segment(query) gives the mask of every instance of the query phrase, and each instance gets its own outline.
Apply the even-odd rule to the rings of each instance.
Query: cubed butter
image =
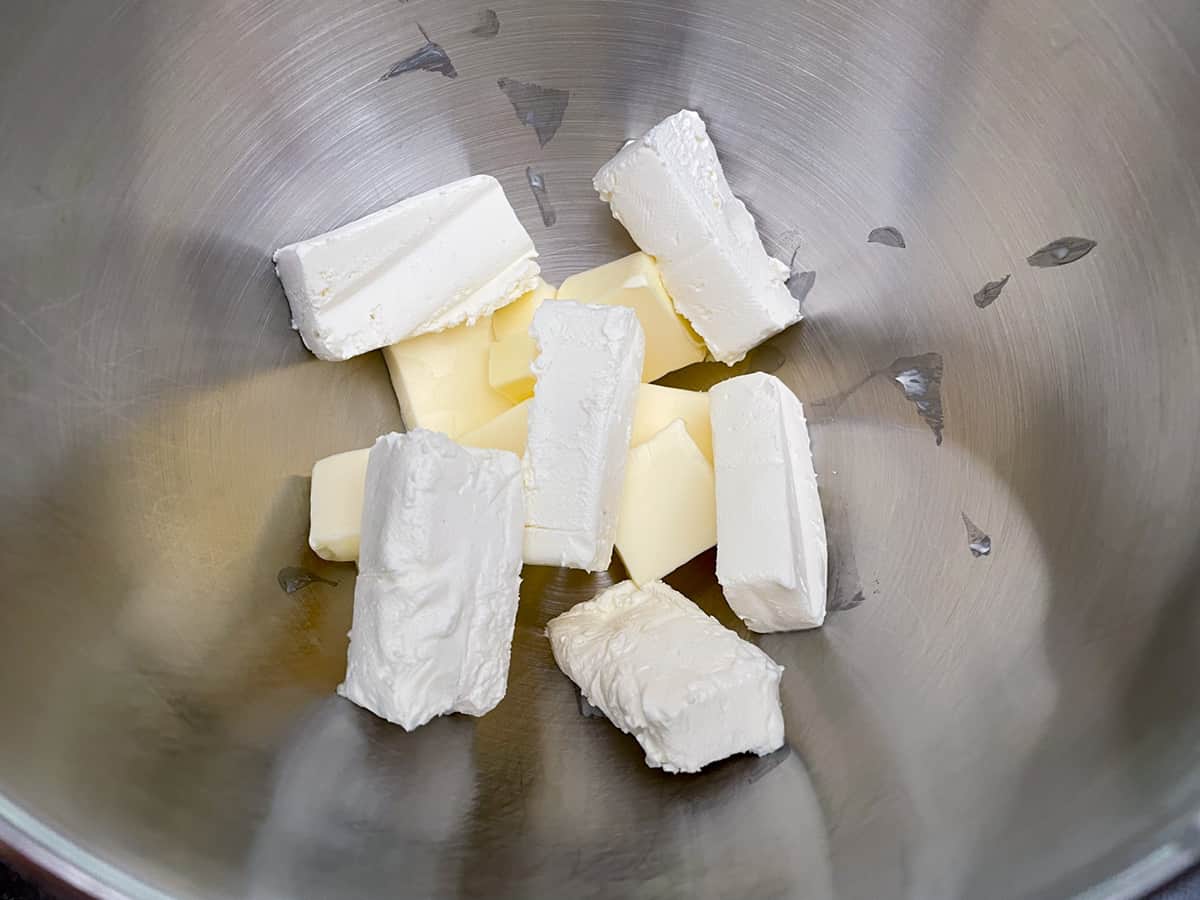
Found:
[[[717,543],[714,468],[696,445],[681,419],[676,419],[652,438],[631,450],[627,462],[615,546],[633,581],[641,587],[661,578]]]
[[[527,334],[534,315],[544,301],[557,297],[557,289],[539,277],[536,287],[526,292],[513,302],[497,310],[493,316],[493,332],[495,340],[501,340],[513,334]]]
[[[491,387],[515,404],[533,397],[535,380],[532,370],[532,363],[538,352],[536,343],[528,333],[515,333],[493,343],[489,352],[489,380]]]
[[[366,471],[370,448],[340,453],[320,460],[313,466],[310,491],[310,522],[309,545],[319,557],[332,561],[355,561],[358,557]]]
[[[665,288],[654,260],[645,253],[638,252],[618,260],[572,276],[565,280],[558,292],[560,298],[595,304],[627,306],[634,309],[645,334],[645,357],[642,375],[642,382],[651,382],[668,373],[703,360],[707,354],[703,341],[677,312]]]
[[[643,383],[639,389],[630,445],[635,447],[651,439],[675,419],[682,419],[688,433],[707,460],[711,463],[713,458],[709,400],[707,392],[685,390]]]
[[[508,450],[519,456],[524,456],[527,436],[529,401],[527,400],[511,408],[482,426],[462,436],[458,440],[463,446],[486,449]]]
[[[455,438],[488,422],[511,407],[514,403],[491,387],[488,376],[489,352],[492,341],[492,321],[486,317],[473,325],[461,325],[442,332],[423,335],[386,347],[383,351],[405,424],[408,429],[422,428],[443,433]]]

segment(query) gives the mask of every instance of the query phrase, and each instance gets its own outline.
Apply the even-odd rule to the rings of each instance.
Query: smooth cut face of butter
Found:
[[[313,466],[310,491],[310,520],[309,545],[319,557],[332,561],[354,561],[358,559],[365,479],[370,448],[334,454],[321,460]]]
[[[461,325],[445,331],[416,337],[388,347],[383,351],[404,422],[408,429],[422,428],[443,433],[455,438],[486,423],[511,407],[514,403],[491,387],[488,376],[492,329],[491,319],[483,319],[473,325]]]
[[[623,307],[588,305],[558,299],[539,308],[530,330],[540,349],[534,365],[536,388],[529,410],[524,472],[526,513],[525,558],[526,563],[598,571],[608,568],[611,558],[644,348],[642,330],[633,310]]]
[[[651,382],[668,373],[703,360],[707,354],[704,342],[676,311],[653,259],[645,253],[638,252],[623,258],[572,276],[565,280],[559,290],[560,298],[595,304],[628,306],[634,309],[645,334],[646,347],[642,381]]]
[[[679,418],[650,439],[631,450],[627,464],[615,547],[633,581],[640,586],[660,579],[717,543],[715,484],[712,464],[701,452]]]
[[[710,617],[686,597],[659,581],[639,587],[626,580],[571,608],[548,623],[547,634],[557,666],[579,687],[586,700],[601,710],[612,724],[635,737],[645,752],[646,765],[669,772],[695,772],[714,761],[743,752],[763,756],[783,746],[785,736],[779,689],[783,669],[758,648]]]
[[[592,184],[641,250],[654,256],[676,310],[688,320],[717,360],[731,365],[742,359],[749,350],[801,319],[799,305],[785,285],[789,267],[766,254],[753,218],[743,202],[732,193],[702,118],[694,111],[683,110],[659,123],[640,138],[629,143],[596,173]]]
[[[506,411],[482,426],[458,438],[458,442],[464,446],[479,448],[506,450],[522,457],[525,452],[530,401],[526,400]]]
[[[557,295],[557,288],[538,277],[536,286],[522,295],[513,302],[496,310],[492,320],[494,338],[498,341],[514,334],[527,334],[534,315],[544,301],[554,299]]]
[[[537,354],[537,344],[529,334],[516,333],[508,336],[491,344],[489,351],[489,380],[491,387],[514,403],[518,403],[533,396],[535,379],[532,370],[532,363]]]
[[[293,324],[310,350],[324,360],[342,360],[419,335],[473,322],[514,301],[537,285],[537,252],[496,179],[479,174],[406,199],[328,233],[279,248],[273,258],[291,308]]]
[[[827,551],[825,527],[802,404],[785,384],[774,376],[756,373],[726,380],[710,389],[710,398],[716,483],[718,546],[716,572],[728,603],[752,631],[769,632],[811,628],[822,625],[826,611]]]
[[[674,420],[681,419],[694,442],[708,461],[712,462],[712,443],[708,393],[699,391],[692,391],[655,385],[643,384],[639,389],[632,434],[631,445],[635,447],[651,439]]]

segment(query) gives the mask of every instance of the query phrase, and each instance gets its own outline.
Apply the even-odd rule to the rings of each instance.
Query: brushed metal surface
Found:
[[[1200,9],[1193,0],[874,0],[598,2],[495,0],[494,9],[455,0],[129,0],[12,0],[0,36],[0,447],[0,838],[96,894],[143,897],[967,897],[1129,895],[1196,855],[1200,835]],[[271,249],[475,171],[499,176],[556,280],[630,248],[588,182],[622,142],[684,105],[705,114],[735,190],[751,204],[771,250],[816,274],[803,323],[756,354],[751,365],[776,370],[808,405],[831,539],[835,612],[821,631],[760,638],[782,664],[789,747],[767,759],[734,759],[693,778],[646,770],[634,742],[581,710],[540,634],[547,619],[606,580],[527,570],[507,700],[484,719],[443,718],[409,735],[332,696],[343,670],[354,570],[319,561],[306,550],[307,474],[317,457],[361,446],[401,423],[379,356],[326,365],[303,351],[268,260]],[[727,623],[708,554],[671,580]],[[1069,266],[1033,267],[1025,258],[1067,235],[1095,240],[1097,248]],[[286,594],[276,575],[291,566],[325,578]],[[940,364],[941,441],[927,390]],[[905,248],[866,239],[886,226],[903,234]],[[1011,273],[997,298],[975,294]]]

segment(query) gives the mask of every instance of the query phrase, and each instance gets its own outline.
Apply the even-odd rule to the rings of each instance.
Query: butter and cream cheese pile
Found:
[[[781,380],[763,373],[733,377],[702,393],[651,384],[671,372],[710,358],[730,365],[801,317],[785,282],[789,269],[766,253],[750,212],[731,192],[701,116],[684,109],[630,143],[596,173],[593,185],[641,251],[569,278],[557,290],[540,278],[536,249],[495,179],[479,174],[419,195],[323,235],[283,247],[274,256],[296,327],[310,351],[328,361],[382,349],[408,432],[383,435],[372,447],[321,459],[312,469],[310,546],[323,559],[359,563],[343,697],[410,731],[440,714],[487,714],[505,695],[522,564],[606,571],[616,550],[630,578],[569,609],[546,627],[555,661],[591,704],[643,746],[648,766],[689,773],[732,754],[773,752],[785,741],[779,689],[783,669],[661,580],[715,544],[717,577],[730,608],[756,633],[816,628],[825,618],[827,549],[803,406]]]

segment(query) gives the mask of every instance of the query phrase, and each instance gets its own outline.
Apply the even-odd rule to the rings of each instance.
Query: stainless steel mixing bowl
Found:
[[[0,37],[0,337],[3,350],[0,569],[0,837],[11,851],[97,894],[138,897],[899,897],[1126,896],[1182,867],[1200,851],[1200,14],[1195,0],[627,0],[623,2],[404,0],[9,0]],[[735,758],[692,778],[647,770],[632,739],[581,711],[574,687],[556,671],[541,631],[548,618],[610,579],[527,569],[507,699],[486,718],[445,717],[409,735],[332,696],[343,670],[354,570],[318,560],[306,548],[308,470],[318,457],[364,445],[401,423],[379,354],[328,365],[304,352],[268,260],[272,249],[470,172],[498,175],[536,242],[553,281],[631,249],[590,186],[590,175],[627,139],[685,105],[706,116],[732,184],[756,213],[769,250],[816,276],[803,323],[755,354],[749,366],[777,371],[808,405],[831,540],[833,614],[822,630],[759,639],[781,664],[789,746],[766,759]],[[672,581],[730,625],[706,556]],[[1068,235],[1098,242],[1081,260],[1069,250],[1033,252]]]

